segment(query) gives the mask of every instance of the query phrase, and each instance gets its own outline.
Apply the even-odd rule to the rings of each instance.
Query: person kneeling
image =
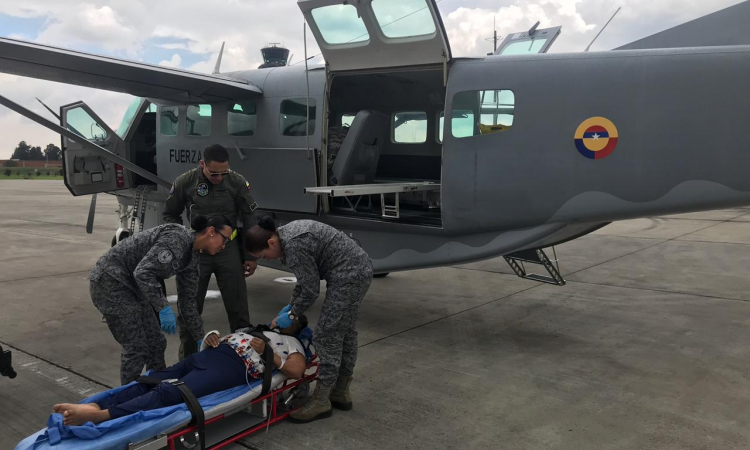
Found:
[[[267,343],[240,330],[220,338],[219,331],[210,331],[204,338],[207,349],[190,356],[165,370],[150,373],[149,377],[165,380],[177,379],[187,385],[196,397],[200,397],[262,379],[264,371],[263,352]],[[136,383],[98,403],[84,404],[72,404],[66,403],[54,405],[53,412],[63,414],[63,425],[81,425],[87,422],[98,423],[139,412],[175,405],[183,402],[179,389],[170,383],[160,383],[155,386],[143,383]],[[301,314],[289,327],[275,331],[263,331],[274,353],[274,366],[291,379],[302,378],[306,369],[305,351],[294,335],[307,326],[307,318]],[[270,328],[278,329],[275,318]]]

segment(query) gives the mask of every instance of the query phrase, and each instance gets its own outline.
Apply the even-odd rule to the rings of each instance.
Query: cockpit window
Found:
[[[188,105],[186,117],[186,127],[188,136],[209,136],[211,133],[211,117],[212,109],[211,105],[205,104],[199,105]]]
[[[137,114],[142,101],[142,98],[136,97],[130,104],[127,109],[119,126],[116,132],[120,137],[120,138],[124,139],[134,119]]]
[[[178,129],[179,110],[178,107],[162,107],[160,115],[160,129],[161,135],[168,136],[173,136],[177,135]]]
[[[457,138],[490,134],[507,131],[511,128],[514,118],[514,106],[515,100],[514,93],[509,90],[488,90],[484,91],[470,91],[457,93],[454,97],[452,106],[451,121],[452,135]]]
[[[436,29],[432,14],[425,0],[372,0],[371,6],[380,27],[384,35],[389,38],[399,38],[429,35],[435,33]]]
[[[257,128],[257,108],[255,102],[244,102],[235,104],[229,106],[227,121],[228,132],[230,135],[241,136],[253,136]]]
[[[311,11],[314,20],[326,43],[334,45],[336,44],[355,43],[369,40],[369,35],[363,21],[359,16],[356,8],[351,5],[332,5],[323,7],[316,8]]]
[[[107,130],[99,124],[83,107],[77,107],[67,111],[66,118],[67,129],[91,141],[105,141],[107,137]]]

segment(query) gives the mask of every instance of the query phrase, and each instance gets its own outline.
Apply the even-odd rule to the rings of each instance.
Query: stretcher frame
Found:
[[[285,401],[281,395],[300,386],[307,385],[317,379],[320,369],[320,364],[317,355],[313,355],[306,369],[306,375],[295,381],[291,382],[287,379],[278,387],[265,394],[252,400],[249,405],[219,414],[205,420],[206,442],[205,450],[218,450],[287,418],[289,414],[299,408],[281,408],[282,403],[286,404],[295,397],[291,392]],[[186,450],[201,449],[197,425],[188,425],[162,434],[154,438],[127,446],[129,450]]]

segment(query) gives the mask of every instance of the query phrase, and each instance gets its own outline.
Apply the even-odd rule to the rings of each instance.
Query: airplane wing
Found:
[[[620,50],[667,48],[742,45],[750,45],[750,28],[748,24],[750,20],[750,0],[741,3],[663,31],[615,49]]]
[[[194,102],[216,102],[245,99],[261,96],[262,92],[259,88],[245,81],[230,78],[225,76],[201,74],[184,70],[159,66],[84,53],[43,45],[5,38],[0,38],[0,72],[64,83],[131,94],[135,96],[181,103]]]

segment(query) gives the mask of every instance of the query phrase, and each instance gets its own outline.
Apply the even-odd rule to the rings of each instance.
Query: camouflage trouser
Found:
[[[166,367],[164,355],[167,343],[162,333],[157,313],[150,304],[140,299],[129,289],[123,286],[117,286],[110,277],[104,276],[100,280],[91,282],[90,287],[91,296],[94,303],[103,315],[114,338],[122,347],[120,377],[123,385],[135,380],[140,376],[145,365],[147,370],[164,370]],[[120,308],[114,306],[119,304]]]
[[[358,346],[356,323],[361,302],[367,292],[372,281],[370,277],[357,282],[328,286],[320,317],[316,325],[314,335],[314,342],[321,364],[321,369],[318,379],[321,384],[329,386],[335,384],[339,375],[352,376],[356,362]]]
[[[250,326],[247,293],[247,287],[238,240],[232,240],[227,245],[225,249],[213,256],[206,254],[200,254],[200,273],[199,284],[196,301],[199,313],[202,314],[207,290],[212,273],[215,275],[223,300],[229,323],[229,327],[232,332],[238,329]],[[181,341],[178,356],[181,361],[198,350],[197,343],[184,325],[182,318],[178,313],[177,320],[179,335]]]

